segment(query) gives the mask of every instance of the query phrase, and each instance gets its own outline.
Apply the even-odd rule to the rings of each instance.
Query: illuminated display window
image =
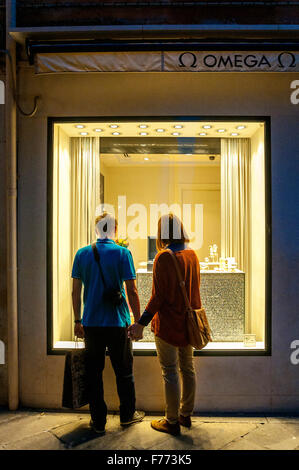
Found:
[[[271,270],[270,241],[270,178],[269,121],[264,118],[193,118],[154,118],[64,119],[49,119],[48,196],[48,353],[57,355],[74,346],[73,319],[71,291],[72,282],[71,273],[74,256],[78,249],[95,241],[94,219],[104,207],[109,213],[113,209],[121,230],[118,238],[125,238],[133,257],[142,313],[151,296],[153,262],[156,252],[157,221],[160,215],[172,211],[182,219],[200,264],[201,280],[200,292],[213,334],[213,341],[197,354],[270,354],[270,274]],[[144,339],[133,343],[135,354],[155,354],[154,336],[149,326],[144,329]]]

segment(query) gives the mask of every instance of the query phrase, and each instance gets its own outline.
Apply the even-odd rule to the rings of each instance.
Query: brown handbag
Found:
[[[190,345],[199,350],[205,347],[208,343],[212,341],[211,334],[211,330],[207,318],[206,313],[204,308],[196,309],[192,309],[190,302],[188,298],[184,280],[183,280],[181,272],[179,267],[178,262],[173,252],[169,248],[165,251],[169,252],[173,259],[179,282],[183,295],[185,303],[186,309],[187,332],[188,336],[188,341]]]

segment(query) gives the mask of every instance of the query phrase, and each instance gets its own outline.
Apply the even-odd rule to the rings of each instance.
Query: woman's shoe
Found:
[[[180,425],[178,421],[176,424],[170,424],[164,417],[163,419],[157,420],[153,420],[151,423],[151,427],[156,430],[161,432],[165,432],[170,434],[173,435],[179,435],[180,433]]]
[[[191,426],[191,417],[189,416],[186,417],[181,415],[179,417],[179,421],[180,425],[184,426],[185,427],[190,428]]]

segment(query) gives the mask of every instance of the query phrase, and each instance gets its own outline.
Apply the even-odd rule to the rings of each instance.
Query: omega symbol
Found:
[[[296,60],[295,55],[289,52],[283,52],[279,54],[278,59],[279,67],[283,68],[284,67],[295,67],[296,65]],[[286,64],[282,62],[284,61],[285,62],[284,58],[282,61],[282,59],[284,56],[285,55],[289,56],[290,60],[287,61],[290,63]]]
[[[179,57],[179,61],[180,65],[178,66],[183,67],[191,67],[195,69],[197,60],[195,54],[190,52],[183,52]],[[186,54],[187,55],[191,56],[191,59],[192,61],[190,65],[185,63],[183,60],[183,58]]]

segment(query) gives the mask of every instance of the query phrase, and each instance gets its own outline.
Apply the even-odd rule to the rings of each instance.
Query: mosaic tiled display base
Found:
[[[241,272],[229,273],[205,273],[201,272],[201,297],[203,306],[205,307],[211,329],[212,329],[214,341],[243,341],[243,337],[245,324],[245,273]],[[139,272],[137,275],[137,283],[142,313],[151,295],[152,287],[152,272]],[[150,329],[150,325],[144,329],[143,338],[142,342],[149,342],[154,341],[154,336]]]

